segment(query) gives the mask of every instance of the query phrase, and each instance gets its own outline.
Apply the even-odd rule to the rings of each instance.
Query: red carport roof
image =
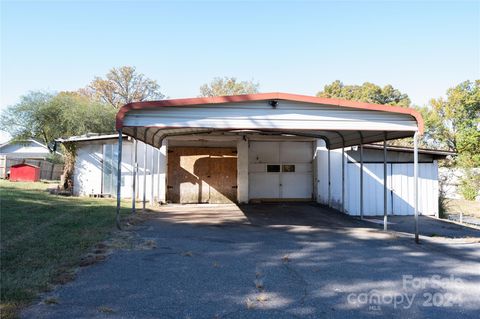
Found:
[[[396,106],[375,104],[346,100],[329,98],[325,98],[295,94],[281,93],[265,93],[227,96],[188,98],[153,101],[135,102],[129,103],[121,107],[116,116],[116,128],[117,130],[123,127],[123,120],[127,113],[132,110],[148,110],[162,107],[204,105],[232,103],[260,101],[273,100],[283,100],[308,103],[343,107],[368,110],[405,114],[411,115],[417,121],[419,133],[423,133],[424,129],[424,123],[421,114],[417,111],[411,108]]]

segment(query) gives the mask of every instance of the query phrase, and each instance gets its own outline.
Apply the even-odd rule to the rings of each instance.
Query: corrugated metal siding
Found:
[[[362,130],[411,131],[416,131],[416,122],[410,115],[364,110],[356,110],[348,108],[315,105],[285,101],[280,101],[277,107],[273,108],[265,102],[237,103],[190,107],[164,107],[154,110],[131,111],[126,115],[123,125],[128,126],[194,127],[201,128],[256,129],[260,128],[281,129],[316,129],[329,130],[333,129],[342,130],[361,126]]]
[[[103,155],[101,144],[84,144],[77,148],[77,152],[74,170],[74,182],[73,191],[75,196],[83,196],[94,193],[101,193],[102,175],[102,163],[101,163]]]
[[[388,214],[401,215],[413,215],[414,211],[414,189],[413,164],[409,163],[405,164],[387,164],[387,186],[388,190],[387,199],[387,210]],[[383,215],[383,164],[364,164],[364,215],[368,216]],[[426,215],[435,215],[438,211],[438,171],[437,162],[430,163],[419,164],[419,213]],[[359,198],[360,176],[360,168],[358,163],[350,163],[347,165],[346,186],[346,208],[348,213],[352,215],[360,215],[360,202]]]
[[[87,196],[91,194],[100,194],[102,191],[102,177],[103,145],[108,144],[114,144],[115,150],[118,144],[110,140],[106,141],[100,141],[89,144],[83,143],[78,144],[77,154],[74,171],[74,194],[78,196]],[[164,201],[164,196],[165,172],[160,172],[160,186],[158,182],[158,156],[159,150],[147,145],[146,194],[147,201],[152,197],[151,185],[153,176],[154,191],[153,196],[155,197],[160,196]],[[133,162],[133,144],[129,142],[123,141],[122,164],[121,191],[122,198],[131,198],[132,194]],[[138,172],[136,180],[137,198],[143,200],[144,168],[144,150],[146,144],[139,142],[137,159],[138,167]],[[161,157],[161,167],[166,166],[166,151],[164,147]]]

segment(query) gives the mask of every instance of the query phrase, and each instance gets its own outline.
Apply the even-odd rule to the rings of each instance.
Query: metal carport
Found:
[[[260,132],[264,134],[301,136],[324,139],[328,150],[358,145],[362,151],[364,143],[384,142],[384,173],[386,169],[386,141],[406,137],[414,137],[415,218],[416,222],[415,238],[418,243],[418,134],[423,133],[423,121],[421,115],[413,109],[394,106],[373,104],[342,100],[281,93],[264,93],[258,94],[200,98],[178,99],[130,103],[123,106],[119,111],[116,118],[116,129],[119,133],[117,199],[117,225],[119,226],[121,163],[122,133],[158,148],[162,145],[163,140],[170,136],[202,134],[220,132],[227,134],[247,134],[251,132]],[[384,182],[384,229],[387,230],[387,183]],[[360,177],[360,207],[363,212],[363,178]],[[342,183],[342,211],[344,203],[344,183]],[[344,178],[345,164],[342,164],[342,181]],[[330,166],[328,179],[330,184]]]

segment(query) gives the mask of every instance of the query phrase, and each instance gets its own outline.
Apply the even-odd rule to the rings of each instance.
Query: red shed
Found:
[[[29,164],[23,163],[24,164],[20,164],[12,165],[10,168],[10,180],[13,181],[39,181],[40,179],[40,168],[37,166]]]

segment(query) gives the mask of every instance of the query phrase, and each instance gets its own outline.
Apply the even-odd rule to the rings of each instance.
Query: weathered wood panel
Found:
[[[236,148],[209,148],[187,147],[171,147],[168,152],[168,165],[167,200],[176,203],[228,203],[236,201],[237,161]]]

